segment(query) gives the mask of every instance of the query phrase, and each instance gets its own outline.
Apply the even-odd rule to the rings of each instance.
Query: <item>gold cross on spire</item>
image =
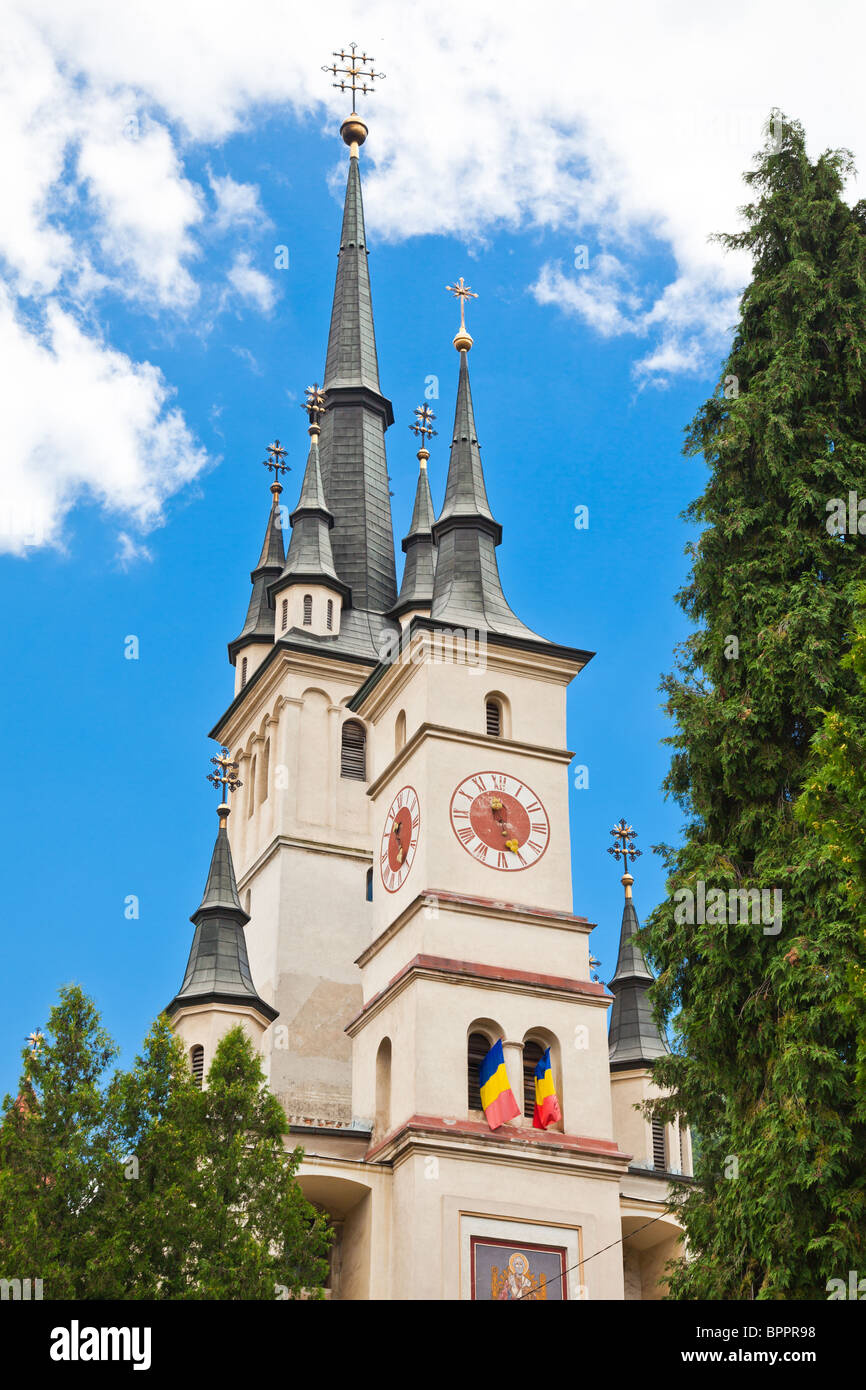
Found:
[[[410,429],[421,441],[417,456],[422,469],[426,469],[426,464],[429,457],[429,452],[426,447],[426,440],[434,436],[438,433],[432,426],[432,422],[436,417],[428,405],[424,404],[414,409],[415,421],[409,425]]]
[[[325,402],[324,395],[316,381],[305,389],[305,400],[300,407],[307,412],[310,421],[309,430],[311,436],[320,432],[321,424],[321,418],[325,411]]]
[[[322,71],[331,73],[336,77],[341,77],[340,81],[336,81],[331,85],[343,91],[351,90],[353,101],[353,113],[355,109],[355,98],[358,91],[366,95],[375,90],[371,83],[376,80],[384,80],[385,74],[372,71],[373,57],[357,53],[357,44],[350,43],[350,52],[338,51],[331,55],[345,63],[346,67],[338,67],[336,63],[331,65],[323,65]],[[371,65],[370,71],[365,70],[367,64]]]
[[[228,803],[228,794],[234,792],[243,785],[237,777],[238,764],[231,760],[228,747],[221,747],[219,756],[214,756],[210,760],[218,770],[206,775],[206,780],[212,783],[221,795],[221,803],[217,808],[221,824],[228,815],[230,810]]]
[[[615,845],[608,847],[608,853],[612,854],[618,861],[621,857],[624,862],[624,873],[622,878],[627,898],[631,897],[631,885],[633,879],[629,872],[629,858],[634,859],[641,856],[642,851],[636,848],[634,841],[638,833],[622,818],[620,822],[614,826],[610,833],[614,838]]]
[[[462,275],[455,284],[446,286],[447,291],[453,293],[460,303],[460,328],[453,340],[453,344],[458,351],[468,351],[474,342],[466,328],[465,321],[465,305],[467,300],[471,298],[477,298],[478,294],[471,291],[470,287],[464,284]]]
[[[356,96],[358,92],[367,95],[376,90],[372,83],[384,79],[386,74],[372,71],[374,59],[364,53],[357,53],[357,44],[351,43],[349,52],[339,51],[331,55],[347,65],[339,68],[337,64],[324,65],[322,70],[331,73],[338,79],[332,85],[340,90],[352,92],[352,114],[341,124],[341,136],[350,149],[350,157],[357,159],[360,145],[364,143],[368,132],[367,127],[356,113]]]
[[[274,482],[271,486],[273,491],[281,492],[280,474],[291,470],[288,465],[283,462],[286,456],[286,451],[280,444],[279,439],[275,439],[273,443],[265,447],[269,457],[263,461],[263,466],[274,472]]]

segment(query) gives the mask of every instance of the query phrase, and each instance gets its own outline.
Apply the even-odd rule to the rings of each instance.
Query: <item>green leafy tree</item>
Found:
[[[862,719],[866,704],[851,667],[840,660],[849,647],[854,587],[864,570],[864,542],[858,534],[830,534],[828,503],[866,489],[866,206],[847,207],[841,193],[852,162],[844,150],[808,158],[802,127],[775,113],[771,137],[746,178],[755,198],[744,208],[745,230],[718,238],[725,246],[751,251],[753,270],[720,389],[699,410],[687,433],[686,453],[702,455],[711,472],[705,490],[685,515],[703,526],[680,603],[695,625],[663,687],[676,728],[666,789],[688,814],[684,845],[664,847],[670,896],[650,917],[641,939],[659,974],[653,997],[660,1017],[673,1023],[674,1053],[656,1064],[653,1076],[671,1095],[656,1107],[661,1117],[679,1113],[702,1137],[695,1186],[678,1202],[692,1256],[673,1271],[670,1295],[680,1298],[804,1298],[825,1296],[826,1279],[866,1266],[866,1100],[855,1079],[855,1031],[848,1003],[851,972],[864,958],[843,866],[826,854],[817,830],[793,814],[806,777],[810,743],[827,712],[844,707]],[[697,921],[700,884],[705,890],[780,889],[782,924],[755,922],[737,903]]]
[[[866,772],[866,604],[866,584],[857,590],[856,620],[849,653],[843,658],[843,665],[856,676],[856,698],[836,710],[828,711],[813,740],[805,789],[795,809],[799,819],[820,836],[824,854],[842,876],[864,951],[852,961],[849,979],[849,996],[840,1005],[846,1007],[857,1035],[857,1074],[859,1087],[866,1091],[866,970],[861,959],[866,950]]]
[[[25,1050],[18,1098],[6,1097],[0,1132],[0,1262],[3,1278],[41,1278],[46,1299],[262,1299],[321,1295],[331,1235],[325,1219],[306,1200],[295,1178],[303,1150],[286,1151],[287,1120],[277,1100],[266,1088],[259,1058],[241,1028],[231,1029],[219,1043],[203,1091],[193,1079],[182,1046],[163,1016],[154,1024],[131,1071],[106,1077],[117,1052],[90,1000],[75,986],[62,990],[43,1039]]]
[[[221,1038],[208,1073],[206,1090],[200,1093],[200,1130],[194,1186],[195,1220],[185,1268],[191,1280],[190,1297],[213,1299],[262,1299],[316,1292],[325,1281],[331,1233],[324,1218],[307,1202],[294,1178],[304,1152],[299,1147],[287,1153],[283,1143],[289,1125],[278,1101],[265,1085],[260,1060],[240,1027],[234,1027]]]
[[[104,1078],[117,1050],[101,1025],[94,1005],[76,985],[61,989],[59,1003],[52,1009],[46,1033],[25,1050],[17,1100],[6,1097],[0,1135],[0,1261],[4,1278],[42,1278],[44,1297],[84,1299],[111,1296],[117,1289],[103,1277],[100,1256],[106,1208],[111,1206],[110,1187],[120,1179],[104,1086]]]
[[[196,1175],[203,1135],[202,1094],[188,1066],[184,1049],[163,1015],[155,1022],[131,1071],[117,1073],[110,1088],[110,1113],[124,1181],[112,1183],[112,1207],[106,1218],[99,1259],[122,1299],[187,1298],[197,1274],[189,1259],[196,1232]]]

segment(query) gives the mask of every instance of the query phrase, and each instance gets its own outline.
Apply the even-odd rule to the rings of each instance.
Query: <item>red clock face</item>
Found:
[[[388,892],[396,892],[402,885],[408,875],[414,860],[420,829],[420,803],[414,788],[406,786],[398,792],[387,812],[381,839],[380,852],[380,870],[383,884]]]
[[[534,865],[546,851],[550,837],[550,821],[540,798],[520,778],[494,771],[486,771],[467,777],[456,789],[451,799],[450,818],[454,833],[471,856],[488,867],[502,871],[520,871]]]

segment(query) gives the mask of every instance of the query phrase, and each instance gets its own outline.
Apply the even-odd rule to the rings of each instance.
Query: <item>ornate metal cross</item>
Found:
[[[643,852],[635,847],[634,840],[637,836],[637,832],[622,818],[620,822],[614,826],[610,833],[614,838],[615,844],[608,848],[608,853],[612,854],[618,861],[621,857],[624,861],[624,872],[628,874],[628,864],[629,858],[636,859]]]
[[[372,65],[374,60],[371,56],[357,53],[357,44],[351,43],[349,53],[342,51],[331,54],[348,65],[344,67],[338,67],[336,63],[332,65],[323,65],[322,71],[331,73],[336,77],[342,76],[342,80],[332,82],[333,86],[343,91],[351,90],[353,99],[353,112],[356,104],[356,95],[358,91],[366,95],[375,90],[371,83],[376,80],[384,80],[385,74],[366,69],[367,64]]]
[[[306,399],[300,407],[307,412],[311,425],[320,425],[321,417],[324,413],[325,409],[324,395],[320,389],[318,383],[314,382],[312,386],[306,387],[305,392]]]
[[[432,421],[436,418],[432,410],[425,403],[414,410],[416,420],[408,426],[415,435],[420,438],[422,448],[426,448],[426,439],[434,436],[438,433],[432,426]]]
[[[243,785],[236,775],[238,767],[237,763],[231,760],[228,747],[221,747],[220,755],[212,757],[211,761],[219,770],[205,776],[220,793],[223,804],[227,804],[227,794],[236,790]]]
[[[449,285],[445,288],[457,297],[460,303],[461,320],[460,325],[461,332],[466,333],[465,318],[465,304],[467,299],[472,298],[477,298],[478,294],[471,291],[470,287],[465,285],[462,275],[455,285]]]
[[[275,439],[273,443],[265,447],[269,457],[263,461],[263,465],[274,472],[274,481],[276,485],[280,486],[280,474],[290,471],[289,466],[283,462],[287,452],[280,444],[279,439]]]

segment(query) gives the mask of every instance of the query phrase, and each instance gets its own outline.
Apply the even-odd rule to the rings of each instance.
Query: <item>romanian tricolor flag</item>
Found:
[[[498,1039],[493,1045],[481,1064],[479,1078],[481,1099],[486,1118],[491,1129],[496,1129],[505,1122],[521,1113],[510,1086],[504,1060],[502,1039]]]
[[[549,1047],[538,1062],[535,1072],[535,1105],[533,1117],[533,1126],[544,1130],[551,1124],[561,1120],[561,1112],[553,1081]]]

